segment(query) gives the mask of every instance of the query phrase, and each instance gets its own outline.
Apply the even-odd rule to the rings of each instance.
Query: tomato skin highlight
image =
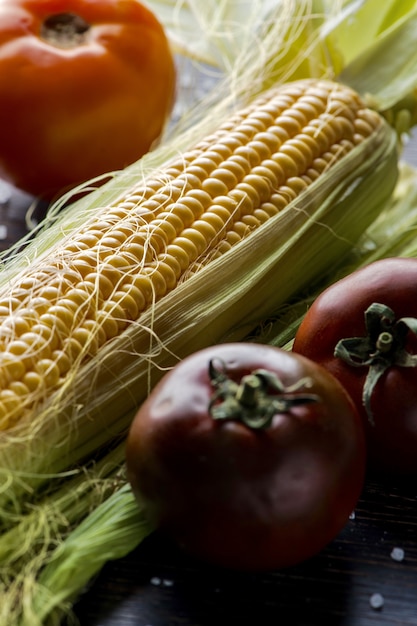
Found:
[[[96,176],[125,167],[146,153],[161,134],[173,103],[175,84],[175,70],[173,58],[164,30],[153,14],[137,0],[3,0],[0,4],[0,177],[23,190],[48,199],[65,190]],[[79,16],[89,27],[84,39],[66,48],[41,36],[45,22],[62,14]]]
[[[270,346],[236,343],[210,347],[187,357],[162,379],[139,410],[130,429],[126,450],[128,478],[138,499],[145,504],[151,523],[169,535],[190,554],[222,567],[251,571],[269,570],[293,565],[317,553],[336,536],[345,524],[356,503],[364,483],[365,453],[363,429],[353,404],[339,383],[320,367],[308,360]],[[237,381],[257,368],[263,368],[277,374],[286,387],[306,377],[312,378],[308,392],[321,396],[320,402],[292,407],[289,411],[275,415],[271,426],[262,430],[254,430],[236,420],[214,420],[207,410],[213,390],[208,374],[208,364],[212,358],[223,360],[228,376]]]
[[[417,472],[417,368],[392,365],[377,383],[371,397],[371,405],[375,426],[371,424],[362,402],[362,392],[368,368],[351,366],[334,356],[334,349],[339,340],[349,337],[361,337],[366,334],[364,312],[372,303],[377,302],[387,305],[394,311],[396,318],[417,317],[417,260],[409,258],[388,258],[373,263],[356,271],[335,283],[319,295],[306,314],[296,335],[293,347],[294,352],[306,356],[324,367],[341,382],[353,400],[361,416],[366,431],[369,468],[383,473],[410,474]],[[408,353],[417,354],[417,339],[412,333],[408,333],[406,347]]]

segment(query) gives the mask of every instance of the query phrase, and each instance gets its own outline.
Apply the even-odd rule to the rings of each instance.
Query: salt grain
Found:
[[[382,609],[382,608],[384,604],[384,599],[381,593],[375,593],[371,595],[370,600],[370,605],[373,609],[378,610]]]
[[[169,579],[165,579],[155,576],[150,579],[150,583],[155,586],[172,587],[174,583],[173,582],[173,581]]]
[[[396,548],[393,548],[390,555],[393,560],[400,562],[404,560],[404,558],[405,554],[403,549],[398,547],[394,547]]]

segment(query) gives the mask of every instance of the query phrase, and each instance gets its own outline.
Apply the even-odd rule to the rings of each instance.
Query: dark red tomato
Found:
[[[316,300],[307,313],[295,337],[294,352],[304,355],[322,365],[340,381],[353,399],[362,417],[368,441],[368,457],[370,467],[387,472],[413,473],[417,471],[417,371],[416,367],[417,339],[412,329],[417,323],[411,319],[417,317],[417,259],[392,258],[378,261],[358,270],[326,289]]]
[[[365,463],[364,438],[360,419],[350,399],[339,383],[322,368],[307,359],[273,347],[246,343],[231,343],[211,347],[195,353],[181,362],[160,381],[138,412],[132,424],[127,443],[127,472],[134,492],[147,509],[151,523],[169,534],[190,554],[219,566],[243,570],[268,570],[293,565],[314,555],[333,539],[343,527],[355,506],[363,484]]]

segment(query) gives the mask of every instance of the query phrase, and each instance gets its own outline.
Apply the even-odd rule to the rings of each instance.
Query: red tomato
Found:
[[[22,190],[49,199],[55,194],[98,175],[125,167],[142,156],[160,135],[172,105],[175,79],[173,58],[163,28],[152,13],[136,0],[2,0],[0,4],[0,176]]]
[[[416,355],[405,368],[405,351],[411,354],[417,354],[417,338],[407,324],[413,324],[412,320],[398,322],[402,318],[417,318],[417,259],[392,258],[378,261],[349,275],[328,288],[319,296],[308,311],[296,335],[293,350],[321,364],[341,382],[354,401],[365,425],[369,451],[368,457],[370,467],[387,472],[400,472],[413,473],[417,471],[417,382]],[[347,361],[342,358],[350,348],[351,358]],[[367,310],[368,329],[365,322],[365,314]],[[338,344],[338,352],[335,356],[335,349]],[[365,380],[370,387],[365,387]]]
[[[241,343],[214,346],[197,352],[183,360],[158,383],[135,417],[128,437],[126,453],[128,476],[135,494],[146,505],[150,521],[171,536],[189,553],[220,566],[244,570],[265,570],[293,565],[317,553],[341,530],[355,506],[363,484],[365,460],[363,429],[353,403],[338,382],[322,368],[307,359],[270,346]]]

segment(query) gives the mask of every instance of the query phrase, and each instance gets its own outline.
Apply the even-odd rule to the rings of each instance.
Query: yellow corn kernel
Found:
[[[55,386],[58,382],[60,377],[60,372],[58,367],[56,363],[51,359],[41,359],[35,363],[34,368],[37,373],[41,376],[44,381],[46,387],[51,387]]]

